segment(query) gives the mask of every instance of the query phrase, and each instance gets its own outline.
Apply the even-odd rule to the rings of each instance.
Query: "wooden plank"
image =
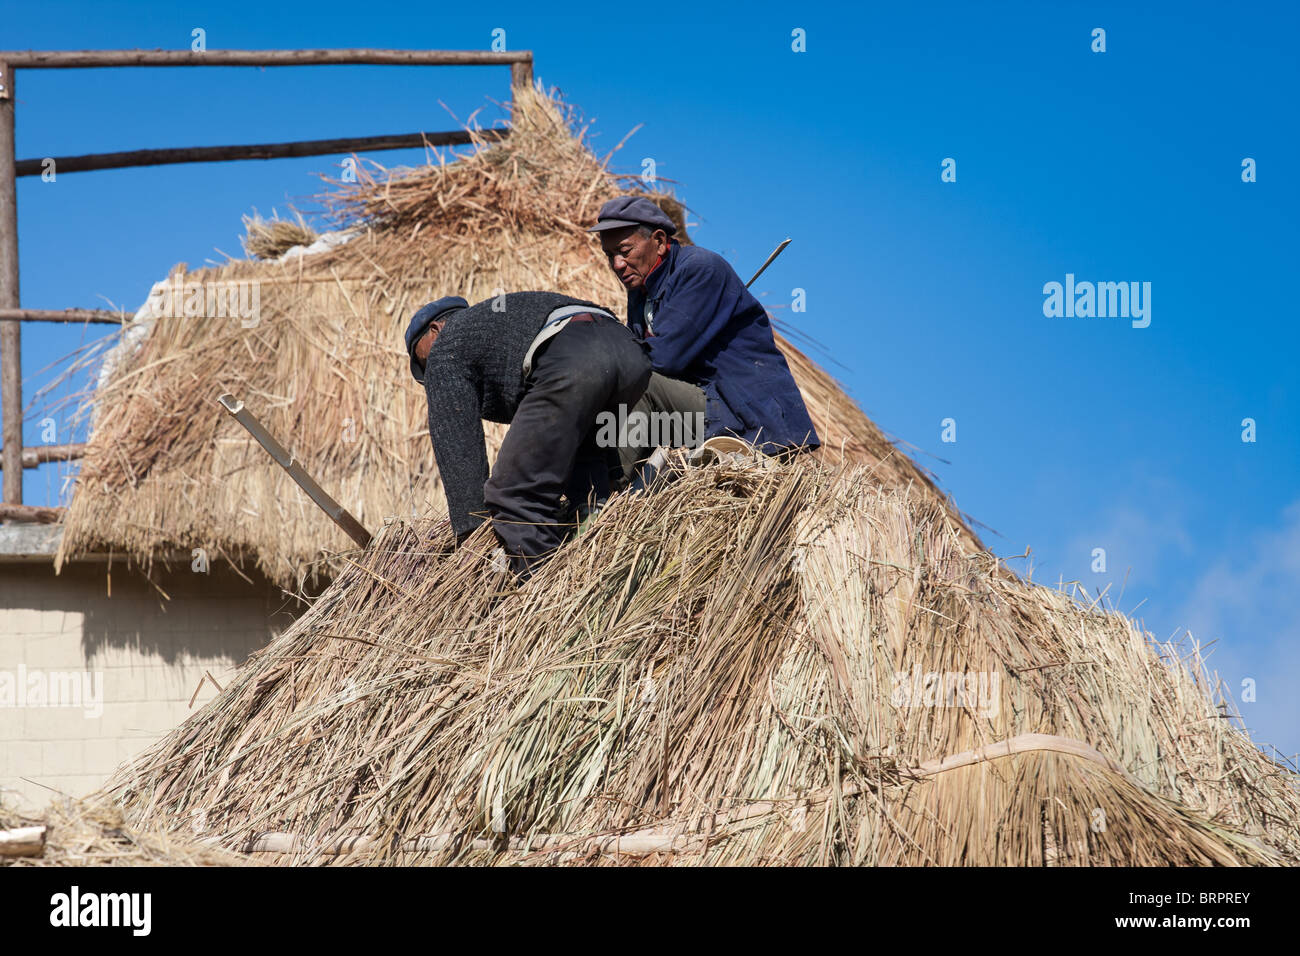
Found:
[[[466,130],[448,132],[401,134],[261,144],[150,149],[72,156],[52,157],[56,174],[108,169],[185,163],[272,159],[436,146],[469,145],[473,140]],[[34,158],[16,161],[16,176],[41,175],[46,158]],[[509,131],[504,129],[490,129],[479,132],[480,139],[491,141],[503,140]]]

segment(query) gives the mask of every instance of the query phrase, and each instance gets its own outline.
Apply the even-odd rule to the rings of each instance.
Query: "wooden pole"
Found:
[[[19,274],[15,167],[14,80],[12,65],[0,57],[0,309],[19,308]],[[22,425],[21,324],[13,322],[0,323],[0,402],[3,418],[3,498],[6,503],[22,505]]]
[[[0,322],[40,321],[66,323],[85,323],[122,324],[129,320],[130,316],[107,310],[76,309],[48,310],[13,308],[0,308]]]
[[[402,134],[263,144],[150,149],[52,158],[57,174],[106,169],[197,162],[283,158],[435,146],[466,145],[474,141],[467,130],[449,132]],[[16,163],[16,175],[21,176],[40,175],[46,159],[22,159]],[[509,132],[504,129],[488,129],[477,134],[481,139],[491,141],[503,139]]]
[[[502,65],[533,60],[531,51],[451,51],[354,48],[350,49],[169,51],[165,50],[7,51],[0,52],[0,58],[14,68],[32,69],[47,68],[82,68],[136,66],[277,66],[363,64],[386,65]]]
[[[533,80],[533,66],[530,52],[527,60],[522,60],[511,64],[511,83],[513,94],[517,97],[520,91],[531,87]]]
[[[84,457],[86,444],[80,443],[75,444],[46,445],[23,448],[21,452],[21,462],[23,468],[34,468],[43,463],[54,461],[63,461],[77,459]]]

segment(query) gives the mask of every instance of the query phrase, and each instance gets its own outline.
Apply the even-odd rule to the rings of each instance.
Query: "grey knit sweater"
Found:
[[[507,424],[511,422],[526,389],[523,365],[528,349],[554,309],[570,305],[601,306],[579,299],[550,292],[518,292],[487,300],[451,314],[427,356],[424,381],[429,409],[429,430],[453,528],[459,539],[475,529],[484,519],[484,485],[489,475],[482,419]]]

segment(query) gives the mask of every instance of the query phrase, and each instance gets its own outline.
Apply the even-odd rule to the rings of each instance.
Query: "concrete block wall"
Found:
[[[56,577],[50,562],[0,563],[0,802],[23,811],[40,809],[56,792],[81,797],[101,787],[111,773],[217,694],[208,674],[224,687],[239,664],[291,622],[303,608],[257,576],[252,585],[220,564],[201,575],[184,566],[154,572],[155,588],[142,574],[100,564],[73,564]]]

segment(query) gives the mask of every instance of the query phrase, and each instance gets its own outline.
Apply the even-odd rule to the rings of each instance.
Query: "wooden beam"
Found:
[[[85,452],[85,444],[81,443],[74,444],[48,445],[28,447],[21,450],[21,462],[23,468],[34,468],[44,463],[54,461],[64,461],[82,458]]]
[[[435,146],[468,145],[473,141],[469,131],[460,130],[448,132],[402,134],[260,144],[151,149],[52,158],[57,174],[72,172],[184,163],[283,158]],[[16,164],[16,176],[38,176],[44,169],[45,158],[20,159]],[[483,140],[498,141],[509,133],[504,129],[487,129],[478,134]]]
[[[51,507],[31,506],[19,504],[0,503],[0,520],[48,524],[58,523],[62,521],[66,512],[66,508],[58,507]]]
[[[406,50],[355,48],[351,49],[170,51],[162,50],[0,51],[0,58],[15,68],[31,69],[50,68],[83,68],[137,66],[287,66],[355,64],[391,65],[500,65],[532,61],[532,51],[474,51]]]
[[[130,320],[131,316],[108,310],[79,309],[47,310],[15,308],[0,308],[0,322],[41,321],[47,322],[76,323],[122,324]]]
[[[0,309],[19,308],[19,273],[14,135],[14,81],[12,64],[0,55]],[[21,464],[22,424],[21,324],[13,322],[0,323],[0,411],[3,417],[0,432],[3,447],[0,458],[3,462],[3,501],[21,506],[23,473]]]
[[[84,457],[86,445],[82,443],[55,444],[27,447],[22,449],[22,462],[24,468],[34,468],[44,463],[58,461],[65,461],[77,459]]]

